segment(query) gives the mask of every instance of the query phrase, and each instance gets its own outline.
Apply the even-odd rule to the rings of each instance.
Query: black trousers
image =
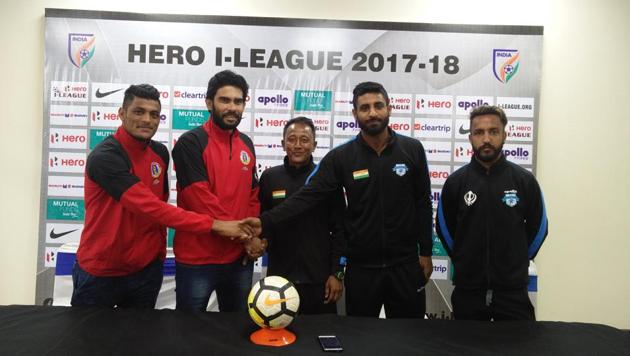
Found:
[[[467,289],[456,286],[451,297],[451,300],[453,308],[454,318],[460,320],[500,321],[509,320],[528,320],[535,321],[535,316],[534,309],[528,295],[527,288],[507,290],[493,290],[489,293],[486,289]]]
[[[336,303],[324,304],[325,288],[325,284],[308,284],[296,283],[295,285],[300,297],[300,301],[299,314],[325,314],[329,313],[333,314],[337,313]]]
[[[384,305],[387,318],[424,318],[426,307],[426,297],[424,288],[426,280],[417,261],[400,265],[378,268],[363,267],[350,264],[346,267],[345,281],[346,293],[346,310],[348,316],[359,316],[378,317],[382,306]]]

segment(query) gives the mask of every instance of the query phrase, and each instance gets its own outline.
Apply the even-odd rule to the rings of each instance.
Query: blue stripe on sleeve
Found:
[[[440,195],[440,196],[437,215],[438,213],[438,218],[442,235],[442,236],[447,244],[450,251],[453,251],[453,239],[451,236],[445,221],[444,215],[442,207],[442,195]]]
[[[529,247],[528,252],[530,260],[534,256],[539,249],[543,242],[547,231],[547,222],[548,224],[545,205],[543,196],[541,191],[542,213],[541,221],[539,229],[532,243]]]
[[[319,170],[320,164],[317,164],[313,170],[309,175],[306,180],[304,185],[308,185],[311,179],[317,172]]]

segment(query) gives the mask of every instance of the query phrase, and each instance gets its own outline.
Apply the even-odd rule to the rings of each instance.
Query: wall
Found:
[[[599,1],[539,0],[509,4],[502,1],[467,1],[411,0],[386,2],[325,0],[300,3],[291,0],[275,1],[202,1],[181,0],[177,2],[129,1],[111,0],[107,3],[64,0],[4,0],[0,6],[0,34],[3,45],[0,68],[4,68],[0,85],[0,166],[4,171],[0,185],[0,262],[0,304],[32,304],[34,299],[36,254],[39,212],[42,116],[44,13],[45,7],[139,12],[315,18],[382,21],[532,25],[545,25],[538,147],[538,176],[545,194],[550,222],[549,237],[537,259],[539,274],[538,319],[604,323],[626,329],[630,328],[630,275],[629,240],[630,222],[623,213],[630,196],[629,174],[630,150],[627,137],[630,133],[630,121],[624,114],[624,107],[630,100],[630,71],[625,67],[630,61],[629,21],[630,2],[609,0]]]

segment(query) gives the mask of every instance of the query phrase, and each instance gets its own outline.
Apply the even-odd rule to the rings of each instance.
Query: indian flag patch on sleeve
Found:
[[[282,199],[286,198],[286,190],[277,190],[272,192],[272,199]]]
[[[355,180],[359,180],[369,178],[369,173],[367,169],[362,169],[364,170],[358,170],[353,172],[353,179]]]

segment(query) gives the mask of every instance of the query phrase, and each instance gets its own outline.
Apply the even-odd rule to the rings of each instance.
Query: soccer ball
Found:
[[[293,284],[284,278],[279,276],[269,276],[255,283],[249,294],[247,303],[250,316],[255,323],[264,328],[277,329],[284,328],[290,324],[297,314],[299,307],[299,295]]]

